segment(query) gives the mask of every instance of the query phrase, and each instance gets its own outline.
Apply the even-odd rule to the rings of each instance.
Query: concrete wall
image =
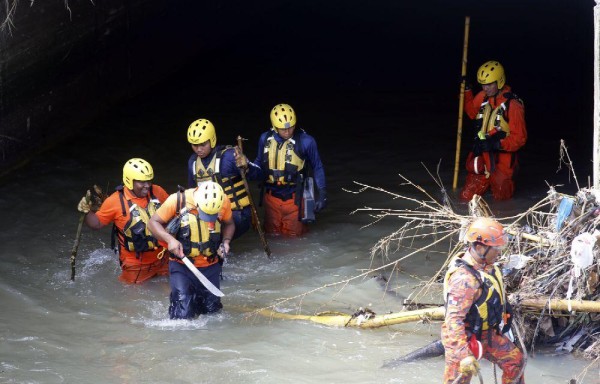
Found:
[[[56,0],[31,2],[21,0],[12,19],[13,28],[0,30],[0,175],[7,172],[75,130],[83,127],[109,106],[122,102],[168,76],[200,51],[222,44],[253,23],[252,14],[263,11],[270,6],[263,2],[259,8],[243,1],[145,0],[68,1],[68,9],[63,1]],[[12,0],[0,0],[0,23],[5,20],[5,6]]]

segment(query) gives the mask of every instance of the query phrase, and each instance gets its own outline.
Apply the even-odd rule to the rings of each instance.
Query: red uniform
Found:
[[[500,152],[485,152],[477,160],[473,152],[469,153],[467,160],[467,168],[469,172],[464,186],[460,194],[461,200],[470,200],[474,194],[482,195],[490,188],[494,199],[501,200],[509,199],[513,196],[514,190],[513,174],[517,165],[517,151],[526,143],[527,135],[524,113],[524,107],[521,101],[512,94],[509,86],[505,85],[496,96],[488,98],[482,90],[475,97],[470,90],[465,93],[465,99],[464,110],[470,119],[477,119],[483,133],[493,133],[494,126],[501,127],[506,134],[505,138],[500,141]],[[473,169],[473,164],[476,160],[485,165],[485,170],[476,173],[478,168]],[[481,113],[487,110],[490,113]]]

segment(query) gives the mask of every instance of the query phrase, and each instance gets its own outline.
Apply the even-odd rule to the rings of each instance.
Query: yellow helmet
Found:
[[[207,222],[212,222],[216,221],[218,214],[224,204],[225,194],[223,188],[218,183],[211,181],[200,182],[193,194],[194,201],[198,208],[198,212],[201,220]]]
[[[133,189],[133,180],[144,181],[150,181],[154,178],[153,169],[151,165],[146,161],[140,158],[132,158],[125,163],[123,170],[123,183],[125,187],[131,190]]]
[[[488,61],[479,67],[477,74],[477,79],[479,84],[490,84],[497,81],[498,89],[500,89],[504,86],[506,81],[504,67],[497,61]]]
[[[215,148],[217,142],[215,127],[209,120],[205,119],[198,119],[191,123],[188,128],[187,135],[189,143],[197,145],[205,142],[210,141],[211,148]]]
[[[271,110],[270,116],[271,122],[274,128],[279,129],[285,129],[290,128],[296,125],[296,117],[295,113],[293,109],[290,105],[286,104],[278,104]]]

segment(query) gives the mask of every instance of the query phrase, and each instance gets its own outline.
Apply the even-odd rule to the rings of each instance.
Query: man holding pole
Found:
[[[527,136],[523,101],[511,91],[511,87],[506,84],[506,78],[503,66],[497,61],[488,61],[479,67],[477,74],[477,81],[483,88],[476,96],[467,85],[465,93],[464,111],[475,122],[476,136],[472,151],[467,156],[466,167],[468,172],[465,184],[459,196],[461,200],[470,200],[474,194],[482,195],[490,188],[495,200],[503,200],[510,199],[513,195],[515,189],[513,178],[514,173],[518,165],[517,151],[526,144]]]
[[[123,170],[123,185],[118,186],[116,191],[105,200],[99,208],[90,203],[91,191],[87,191],[86,195],[79,202],[78,209],[84,216],[85,224],[92,229],[99,229],[113,222],[112,249],[118,250],[119,260],[122,270],[119,280],[128,284],[141,283],[155,276],[168,275],[168,264],[166,259],[157,257],[161,249],[156,239],[150,232],[148,228],[149,219],[155,211],[168,198],[168,193],[160,186],[152,183],[154,175],[152,166],[142,158],[132,158],[125,163]]]
[[[235,224],[234,240],[249,230],[252,221],[251,200],[250,192],[247,188],[242,176],[250,180],[257,180],[263,176],[260,167],[248,161],[239,148],[228,146],[217,146],[216,130],[213,124],[207,119],[197,119],[188,126],[187,138],[194,152],[188,160],[188,187],[193,188],[205,181],[213,181],[221,185],[231,202],[231,207]]]

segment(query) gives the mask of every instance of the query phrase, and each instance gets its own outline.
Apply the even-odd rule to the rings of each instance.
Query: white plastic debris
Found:
[[[596,236],[586,232],[579,235],[573,239],[571,247],[571,258],[574,265],[574,274],[577,279],[580,275],[582,270],[591,265],[593,261],[593,248],[596,242]]]
[[[512,254],[507,257],[506,263],[505,261],[504,266],[504,268],[509,270],[516,269],[521,269],[525,267],[527,263],[534,259],[530,256],[526,256],[521,254]]]

